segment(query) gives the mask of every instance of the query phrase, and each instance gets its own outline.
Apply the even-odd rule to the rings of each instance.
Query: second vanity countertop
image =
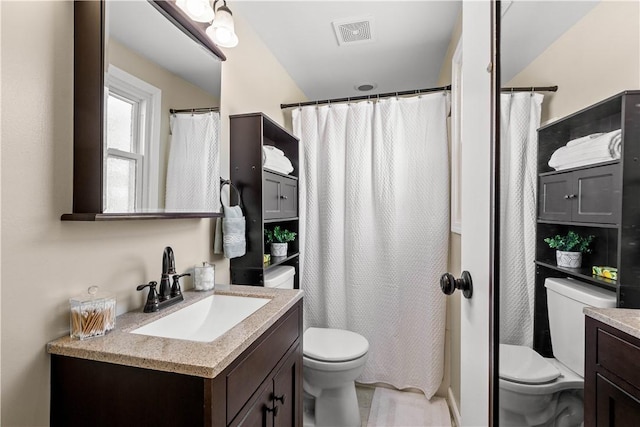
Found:
[[[115,329],[103,336],[80,341],[66,336],[47,344],[47,351],[52,354],[156,370],[209,378],[213,378],[221,372],[302,297],[302,291],[237,285],[216,285],[216,290],[207,292],[187,291],[183,293],[185,301],[156,313],[128,312],[117,317]],[[130,331],[170,314],[214,294],[269,298],[269,302],[218,338],[211,342],[200,342],[134,334]]]
[[[640,310],[636,309],[612,308],[599,308],[587,307],[583,309],[584,314],[592,318],[626,333],[637,338],[640,338]]]

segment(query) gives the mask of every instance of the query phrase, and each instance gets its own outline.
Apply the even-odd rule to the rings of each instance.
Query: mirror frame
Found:
[[[72,213],[62,215],[61,220],[69,221],[94,221],[136,219],[210,218],[223,216],[218,212],[212,212],[104,213],[103,202],[104,87],[104,75],[106,36],[106,0],[98,1],[74,1],[74,108],[73,127],[74,131],[73,152],[73,202]],[[222,52],[206,35],[204,28],[206,24],[199,25],[191,20],[176,5],[174,0],[149,0],[150,4],[188,36],[223,61],[227,59]]]

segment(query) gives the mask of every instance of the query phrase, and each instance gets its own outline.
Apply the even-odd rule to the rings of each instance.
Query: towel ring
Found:
[[[223,206],[224,204],[222,200],[222,189],[223,189],[225,185],[229,185],[230,189],[230,194],[229,201],[231,204],[231,189],[235,190],[238,200],[238,205],[242,210],[243,208],[241,197],[241,194],[238,189],[230,180],[221,178],[220,176],[220,201]]]

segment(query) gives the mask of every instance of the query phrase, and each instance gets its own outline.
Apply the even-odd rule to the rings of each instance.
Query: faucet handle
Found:
[[[146,313],[159,311],[159,299],[158,295],[156,291],[157,281],[151,281],[147,284],[144,284],[137,286],[136,290],[140,291],[149,286],[149,291],[145,305],[143,311]]]
[[[180,278],[186,276],[192,276],[189,272],[184,274],[179,275],[177,274],[172,276],[173,278],[173,282],[170,295],[172,298],[181,295],[181,289],[179,281]]]

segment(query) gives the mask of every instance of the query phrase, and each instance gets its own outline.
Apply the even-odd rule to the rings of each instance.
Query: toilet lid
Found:
[[[554,380],[560,376],[560,371],[553,365],[547,361],[539,354],[529,347],[503,344],[499,345],[499,356],[500,360],[499,373],[500,378],[511,381],[528,384],[537,384],[546,383]]]
[[[336,362],[353,360],[362,356],[367,353],[369,346],[368,341],[362,336],[353,332],[339,329],[319,328],[309,328],[304,332],[303,341],[303,350],[304,356],[321,361],[330,362]]]

